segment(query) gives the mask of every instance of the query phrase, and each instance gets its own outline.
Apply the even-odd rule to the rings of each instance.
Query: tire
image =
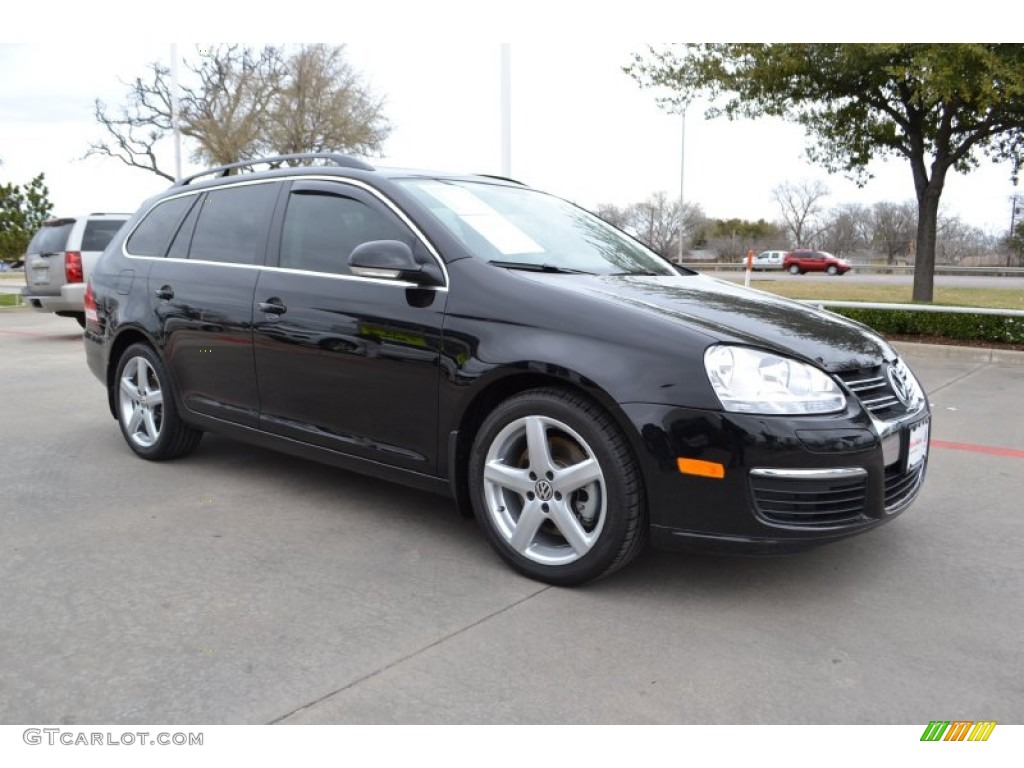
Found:
[[[838,274],[838,270],[836,266],[835,265],[831,265],[827,268],[826,272],[831,276],[834,276]]]
[[[178,416],[170,378],[159,356],[150,346],[137,342],[126,349],[119,360],[112,386],[118,421],[123,435],[130,448],[141,458],[156,461],[176,458],[192,452],[200,442],[203,433],[187,425]]]
[[[84,329],[86,325],[85,315],[81,313],[75,313],[74,318],[80,326]]]
[[[603,577],[627,564],[640,552],[648,534],[642,479],[626,438],[604,410],[584,396],[562,389],[538,389],[524,392],[503,402],[485,420],[477,434],[469,462],[469,489],[475,514],[492,547],[516,572],[549,584],[571,586]]]
[[[791,274],[796,275],[801,274],[801,271],[798,265],[794,264],[787,269]]]

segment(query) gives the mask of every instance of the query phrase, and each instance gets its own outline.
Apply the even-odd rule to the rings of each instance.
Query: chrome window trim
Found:
[[[264,269],[313,275],[324,275],[344,279],[352,279],[408,287],[430,288],[439,291],[447,291],[450,283],[450,277],[445,263],[432,243],[414,222],[388,197],[371,185],[357,179],[317,174],[313,175],[293,175],[263,179],[240,181],[220,184],[199,190],[193,189],[164,197],[158,200],[146,210],[122,241],[121,250],[124,257],[132,259],[152,259],[162,261],[213,264],[236,267]],[[127,251],[126,244],[143,220],[158,206],[170,200],[192,195],[198,195],[214,190],[247,185],[276,183],[290,181],[324,181],[353,186],[370,194],[384,204],[405,224],[427,249],[442,271],[444,286],[423,286],[407,281],[394,281],[296,269],[187,259],[145,256],[132,254]]]
[[[193,264],[240,269],[248,269],[284,273],[288,273],[341,280],[355,281],[406,288],[417,288],[442,292],[447,292],[447,287],[441,286],[425,286],[409,281],[362,277],[354,275],[346,275],[342,274],[266,266],[262,265],[241,264],[193,259],[184,259],[171,257],[127,256],[131,259]]]
[[[769,477],[775,479],[808,480],[851,479],[866,477],[868,473],[866,469],[857,467],[848,467],[844,468],[802,469],[754,468],[749,471],[750,476],[763,477]]]

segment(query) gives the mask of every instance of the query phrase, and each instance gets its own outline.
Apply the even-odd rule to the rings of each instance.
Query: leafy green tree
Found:
[[[1011,161],[1015,179],[1024,151],[1024,44],[690,44],[635,55],[627,70],[643,87],[671,88],[673,95],[662,101],[675,109],[697,93],[705,93],[713,100],[707,116],[748,117],[779,116],[803,125],[809,138],[808,156],[832,172],[845,172],[862,185],[870,176],[867,165],[876,157],[898,155],[910,164],[918,208],[913,298],[919,301],[932,301],[939,202],[949,170],[968,172],[983,154],[996,161]]]
[[[0,261],[18,265],[21,260],[33,235],[49,216],[53,206],[48,198],[49,191],[44,182],[44,174],[41,173],[26,184],[21,186],[11,183],[0,185]]]

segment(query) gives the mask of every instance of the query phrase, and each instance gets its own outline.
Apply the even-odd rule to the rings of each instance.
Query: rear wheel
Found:
[[[85,329],[86,323],[85,317],[83,313],[75,313],[74,318],[80,326]]]
[[[151,460],[165,460],[185,455],[195,449],[203,433],[184,423],[177,414],[169,377],[163,364],[156,352],[146,344],[136,343],[127,348],[121,358],[111,386],[116,388],[114,394],[119,425],[129,447],[140,457]]]
[[[800,269],[798,265],[794,264],[789,267],[789,272],[794,275],[800,274]]]
[[[610,417],[593,402],[577,394],[559,389],[539,389],[522,393],[502,403],[485,421],[477,435],[470,461],[470,491],[476,515],[495,551],[517,571],[537,580],[560,585],[572,585],[599,578],[625,565],[639,553],[646,536],[642,482],[629,445]]]

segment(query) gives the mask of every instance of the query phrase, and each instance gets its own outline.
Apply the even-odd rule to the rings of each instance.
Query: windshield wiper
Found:
[[[494,260],[490,260],[488,263],[497,267],[549,273],[568,274],[595,274],[587,271],[563,267],[551,264],[539,264],[524,262]]]

